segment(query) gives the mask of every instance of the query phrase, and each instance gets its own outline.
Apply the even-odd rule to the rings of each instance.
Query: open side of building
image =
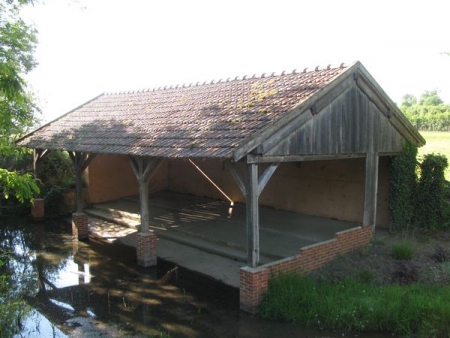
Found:
[[[388,195],[390,158],[400,153],[406,141],[421,146],[425,141],[360,63],[351,65],[249,78],[190,86],[180,86],[154,90],[101,95],[19,140],[17,144],[35,149],[35,163],[49,150],[65,150],[71,154],[77,169],[78,211],[74,216],[75,230],[78,217],[83,217],[81,206],[81,174],[88,168],[90,198],[94,204],[140,193],[141,224],[137,247],[138,263],[145,266],[156,264],[156,236],[150,231],[149,193],[167,190],[235,202],[244,202],[246,206],[247,267],[241,269],[241,309],[255,313],[271,274],[287,271],[307,272],[324,264],[339,254],[368,243],[375,226],[388,227],[389,221]],[[283,210],[356,222],[362,226],[337,233],[333,240],[300,249],[298,255],[264,265],[259,262],[259,205],[264,205]]]

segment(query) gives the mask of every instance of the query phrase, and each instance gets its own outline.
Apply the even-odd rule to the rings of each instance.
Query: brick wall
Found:
[[[319,268],[325,264],[331,261],[339,254],[346,253],[358,247],[369,244],[372,237],[372,230],[371,226],[363,226],[354,228],[336,233],[334,239],[307,246],[300,248],[298,255],[290,257],[274,262],[269,263],[255,268],[245,267],[240,269],[240,306],[242,310],[252,313],[256,313],[259,305],[268,287],[269,277],[277,275],[281,273],[289,273],[305,274]]]
[[[259,202],[260,206],[270,206],[277,209],[310,215],[320,216],[353,222],[360,222],[363,217],[364,199],[365,158],[355,159],[320,161],[309,161],[298,163],[281,163],[260,196]],[[207,180],[187,161],[180,160],[170,160],[168,167],[168,187],[170,191],[185,193],[217,199],[224,199],[221,193]],[[220,160],[193,160],[234,202],[245,202],[245,198],[240,191],[231,174]],[[390,216],[389,204],[389,156],[380,156],[379,171],[376,226],[388,228]],[[245,165],[241,163],[236,164],[242,173],[246,172]],[[260,175],[266,166],[260,165]]]

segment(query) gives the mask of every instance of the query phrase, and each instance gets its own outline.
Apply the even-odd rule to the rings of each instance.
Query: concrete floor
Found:
[[[228,285],[239,287],[239,268],[246,265],[246,247],[245,204],[237,203],[231,207],[229,202],[170,192],[161,192],[150,196],[150,229],[158,234],[158,256],[190,269],[212,276]],[[297,254],[301,247],[334,238],[336,232],[352,228],[361,224],[277,210],[266,207],[260,207],[260,260],[262,264]],[[90,209],[85,210],[91,217],[91,230],[104,237],[114,237],[128,245],[135,245],[134,233],[139,223],[139,197],[132,197],[115,201],[99,204]],[[117,223],[127,226],[129,228],[117,227]]]

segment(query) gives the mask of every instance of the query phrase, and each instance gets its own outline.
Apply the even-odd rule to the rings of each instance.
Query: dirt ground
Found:
[[[340,256],[334,261],[313,273],[316,278],[320,280],[338,281],[347,276],[352,276],[362,281],[380,284],[403,284],[422,283],[432,285],[443,285],[450,286],[450,229],[445,232],[405,234],[387,234],[374,239],[368,247],[363,247],[345,255]],[[393,249],[399,245],[405,245],[412,248],[414,253],[411,260],[402,260],[393,258]]]

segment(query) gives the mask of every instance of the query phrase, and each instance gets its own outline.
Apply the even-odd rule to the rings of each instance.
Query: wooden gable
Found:
[[[391,155],[398,154],[402,151],[404,143],[408,141],[419,146],[423,145],[425,141],[371,77],[360,63],[356,63],[353,70],[349,70],[344,76],[338,79],[325,90],[315,95],[305,104],[290,113],[290,119],[280,126],[262,131],[258,138],[262,141],[247,156],[247,162],[278,162],[336,158],[365,157],[367,153],[374,152],[380,155]]]

